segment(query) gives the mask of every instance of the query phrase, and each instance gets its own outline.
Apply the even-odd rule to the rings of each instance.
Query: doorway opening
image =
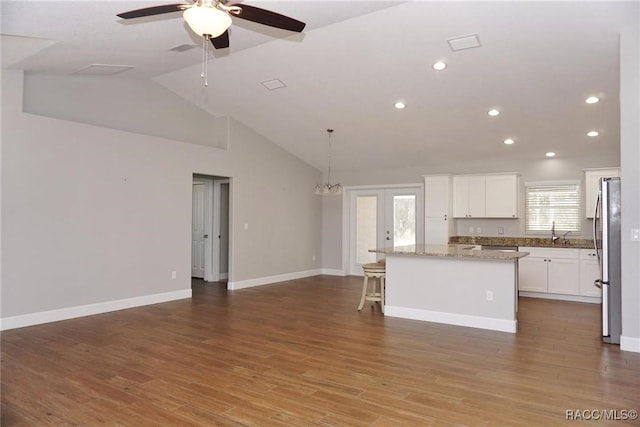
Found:
[[[231,181],[229,177],[209,176],[194,174],[192,185],[192,234],[191,257],[191,274],[193,279],[200,279],[206,282],[228,282],[230,273],[230,258],[229,254],[230,240],[230,195]]]

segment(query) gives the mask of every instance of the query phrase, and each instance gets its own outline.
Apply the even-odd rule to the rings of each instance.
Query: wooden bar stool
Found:
[[[363,289],[360,303],[358,307],[359,312],[363,306],[365,301],[380,302],[382,314],[384,313],[385,295],[385,280],[386,266],[383,260],[382,262],[363,264],[364,280]],[[370,277],[371,279],[371,289],[368,288]]]

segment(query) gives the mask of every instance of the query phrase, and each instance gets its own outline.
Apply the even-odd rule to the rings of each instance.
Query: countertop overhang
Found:
[[[488,249],[477,249],[473,246],[457,245],[409,245],[405,246],[377,248],[368,250],[371,252],[389,255],[401,255],[421,257],[440,257],[457,258],[481,260],[508,261],[515,261],[530,254],[526,252],[504,251]]]

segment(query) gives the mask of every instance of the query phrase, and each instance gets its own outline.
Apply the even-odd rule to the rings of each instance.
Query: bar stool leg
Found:
[[[380,278],[380,285],[381,305],[381,311],[384,315],[385,299],[385,277],[383,276],[381,277]]]
[[[360,311],[362,308],[364,304],[368,288],[368,277],[366,274],[364,277],[364,282],[362,294],[360,303],[358,307],[358,311]]]

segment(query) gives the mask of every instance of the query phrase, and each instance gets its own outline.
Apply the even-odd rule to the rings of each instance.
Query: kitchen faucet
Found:
[[[555,221],[552,221],[551,236],[551,243],[553,244],[561,237],[556,236],[555,231]]]
[[[571,232],[572,231],[568,231],[563,234],[563,236],[562,241],[564,245],[566,245],[568,244],[568,240],[567,237]]]

